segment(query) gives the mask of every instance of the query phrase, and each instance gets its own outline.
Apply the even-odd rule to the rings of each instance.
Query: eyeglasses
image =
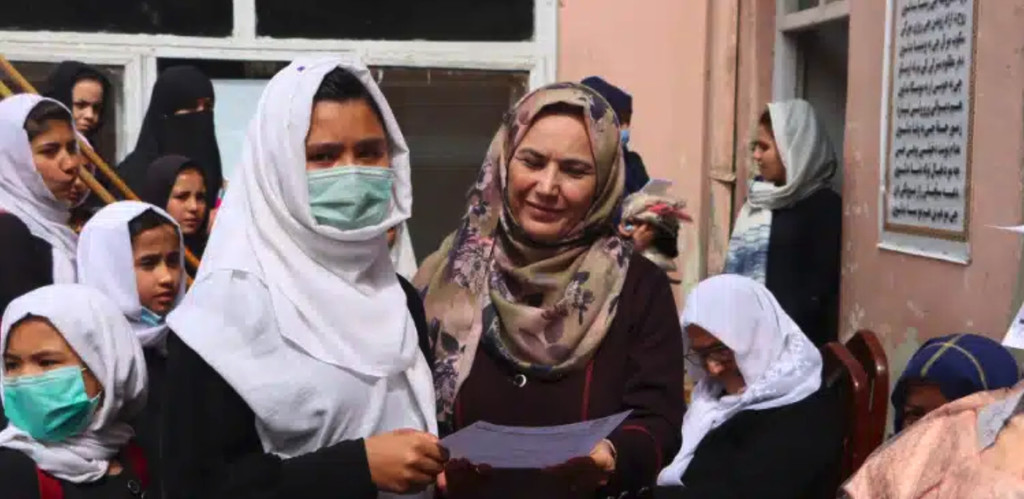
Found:
[[[728,364],[734,361],[733,351],[724,345],[720,344],[704,349],[693,349],[685,355],[686,360],[692,364],[700,366],[706,366],[708,362],[713,361],[719,364]]]

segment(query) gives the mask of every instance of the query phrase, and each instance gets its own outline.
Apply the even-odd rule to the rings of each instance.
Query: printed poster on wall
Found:
[[[886,138],[882,147],[883,185],[881,204],[882,248],[963,263],[969,262],[971,136],[974,68],[975,0],[890,0],[887,65],[888,75],[884,114]]]

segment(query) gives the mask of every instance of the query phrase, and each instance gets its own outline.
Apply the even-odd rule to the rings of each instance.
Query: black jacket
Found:
[[[837,489],[842,449],[843,426],[837,397],[833,391],[823,388],[813,395],[797,403],[778,408],[741,412],[707,434],[700,443],[682,478],[685,488],[658,488],[654,497],[668,499],[812,499],[833,498]]]
[[[162,425],[162,469],[165,497],[173,499],[218,498],[256,499],[316,497],[376,499],[378,491],[371,478],[363,439],[344,441],[308,454],[288,459],[265,453],[256,430],[254,413],[239,395],[200,357],[173,334],[168,341],[169,354],[166,381],[166,409]],[[407,296],[407,305],[417,327],[421,348],[429,363],[433,365],[433,355],[429,349],[424,309],[419,295],[407,281],[398,277]]]
[[[813,343],[819,347],[838,338],[842,211],[841,198],[832,190],[823,188],[790,208],[773,210],[766,274],[766,286],[777,299],[782,307],[794,320]]]

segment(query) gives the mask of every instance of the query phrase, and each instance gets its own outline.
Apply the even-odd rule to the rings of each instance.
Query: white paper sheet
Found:
[[[477,422],[443,439],[442,443],[450,452],[451,458],[463,458],[474,464],[486,464],[497,469],[540,469],[560,465],[573,458],[587,456],[596,445],[624,421],[631,411],[627,411],[612,416],[568,425],[541,427],[518,427],[502,426],[484,422]]]
[[[1021,234],[1024,234],[1024,225],[1011,227],[1012,226],[994,226],[990,225],[989,227]]]
[[[1002,343],[1004,346],[1009,348],[1024,349],[1024,306],[1022,306],[1015,316]]]

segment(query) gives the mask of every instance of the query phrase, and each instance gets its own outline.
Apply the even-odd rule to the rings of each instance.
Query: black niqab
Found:
[[[198,168],[198,164],[187,157],[180,155],[167,155],[157,159],[148,166],[144,177],[144,181],[136,192],[143,201],[166,210],[175,183],[180,172],[188,168]],[[205,232],[205,222],[203,227],[194,235],[183,235],[186,246],[197,258],[201,258],[208,238]],[[209,213],[213,206],[208,204],[205,219],[209,219]],[[210,187],[204,176],[204,183],[209,193]]]
[[[176,115],[176,110],[193,108],[200,99],[214,100],[213,85],[209,78],[197,68],[190,66],[174,66],[163,71],[154,86],[149,107],[146,113],[135,150],[126,157],[118,167],[118,172],[135,191],[142,190],[150,171],[150,165],[163,156],[174,154],[186,157],[201,169],[206,181],[208,207],[214,206],[223,178],[220,156],[216,141],[212,110]],[[165,200],[158,206],[167,206]]]

